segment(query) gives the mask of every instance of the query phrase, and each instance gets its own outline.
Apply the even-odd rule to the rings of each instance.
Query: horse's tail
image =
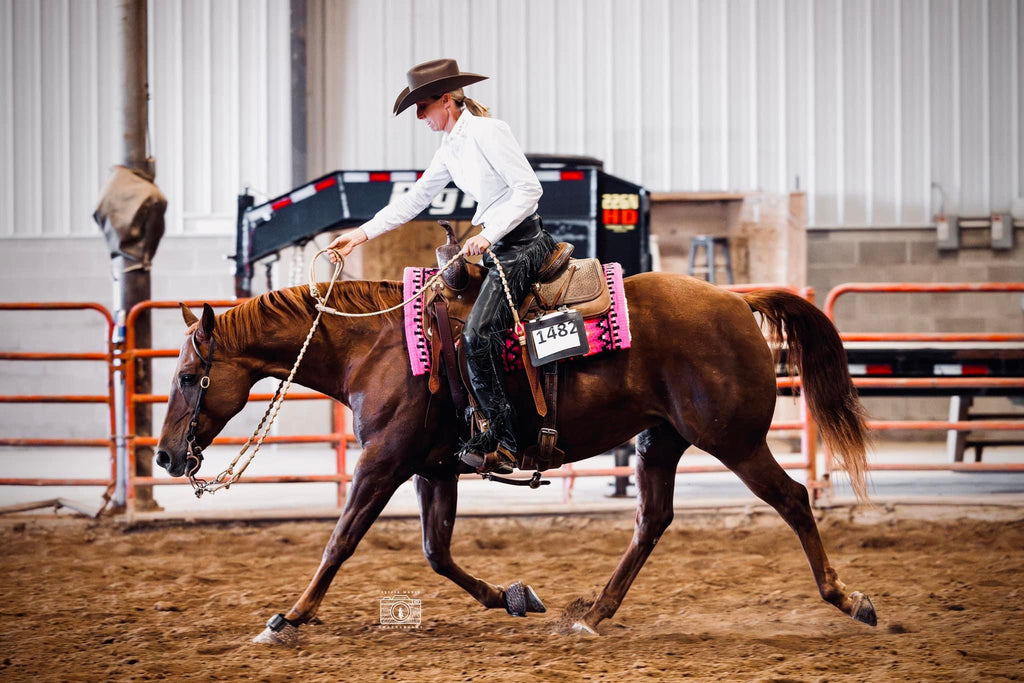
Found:
[[[849,374],[845,350],[835,326],[815,305],[796,295],[779,290],[763,290],[745,294],[743,298],[752,310],[761,314],[769,330],[769,339],[777,350],[785,335],[788,350],[786,358],[790,376],[798,371],[810,412],[820,428],[824,442],[849,475],[857,499],[866,500],[866,461],[867,429],[865,413]]]

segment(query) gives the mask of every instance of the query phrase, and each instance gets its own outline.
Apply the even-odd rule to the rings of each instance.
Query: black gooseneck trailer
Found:
[[[545,190],[538,207],[546,228],[559,241],[572,242],[576,257],[593,257],[620,263],[626,276],[650,270],[650,221],[648,193],[643,187],[603,172],[601,161],[588,157],[532,155],[527,156]],[[412,170],[382,170],[374,171],[335,171],[257,206],[249,193],[238,196],[235,264],[235,294],[239,297],[251,297],[254,269],[256,262],[274,257],[284,248],[302,245],[325,231],[356,227],[370,218],[395,196],[408,191],[421,172]],[[447,186],[417,220],[470,220],[475,212],[475,202],[453,185]]]

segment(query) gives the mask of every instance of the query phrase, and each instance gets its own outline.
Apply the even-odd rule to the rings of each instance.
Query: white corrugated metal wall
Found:
[[[527,151],[594,155],[612,172],[660,191],[723,189],[787,191],[797,183],[809,193],[812,225],[925,224],[940,207],[940,185],[948,212],[974,213],[1009,210],[1013,198],[1024,195],[1024,143],[1021,131],[1024,13],[1020,0],[657,0],[310,0],[311,173],[340,168],[423,167],[438,141],[409,115],[394,121],[389,113],[409,65],[441,56],[454,56],[463,68],[493,76],[468,91],[509,122]]]
[[[408,115],[395,121],[389,111],[410,64],[444,55],[455,56],[465,68],[494,76],[469,91],[509,122],[528,151],[593,155],[605,160],[608,170],[659,191],[714,189],[790,190],[797,180],[810,194],[811,224],[921,224],[939,207],[938,182],[951,212],[1005,211],[1024,190],[1024,137],[1022,129],[1024,8],[1015,0],[309,0],[309,174],[336,168],[425,166],[437,141]],[[169,197],[168,234],[230,233],[234,195],[244,183],[274,195],[290,187],[289,0],[150,0],[151,136],[159,183]],[[90,214],[109,166],[117,160],[115,103],[111,102],[117,11],[114,0],[0,0],[0,237],[93,235]]]
[[[150,0],[149,15],[150,151],[157,160],[157,182],[168,197],[167,234],[226,234],[233,231],[235,195],[244,183],[267,192],[286,190],[291,180],[289,33],[289,0]],[[100,234],[90,218],[109,168],[119,160],[117,103],[112,100],[118,45],[116,0],[0,0],[0,237],[92,236]]]

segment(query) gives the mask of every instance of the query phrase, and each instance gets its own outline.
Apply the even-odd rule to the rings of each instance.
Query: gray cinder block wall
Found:
[[[962,236],[963,247],[956,251],[938,251],[934,229],[811,229],[807,233],[808,283],[815,289],[819,306],[823,306],[828,293],[833,287],[846,282],[1024,282],[1024,229],[1017,227],[1015,237],[1015,249],[999,251],[990,249],[987,230],[965,231]],[[844,332],[1024,332],[1024,297],[1019,293],[930,293],[870,294],[852,293],[839,297],[835,310],[837,326]],[[865,403],[871,415],[879,419],[947,419],[949,407],[948,398],[867,398]],[[1014,412],[1018,410],[1006,398],[987,397],[977,399],[977,408],[986,412]],[[883,438],[918,440],[924,438],[942,440],[945,434],[934,432],[889,432]]]
[[[819,305],[834,286],[847,282],[1024,282],[1024,229],[1017,228],[1015,249],[995,251],[989,247],[983,230],[971,239],[975,244],[956,251],[941,251],[937,249],[934,231],[909,229],[889,230],[810,230],[807,237],[808,263],[808,284],[815,288]],[[1020,294],[986,293],[900,294],[854,294],[842,295],[836,306],[836,322],[843,332],[1024,332],[1024,317]]]

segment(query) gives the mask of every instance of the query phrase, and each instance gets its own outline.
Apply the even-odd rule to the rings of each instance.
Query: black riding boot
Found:
[[[485,257],[483,264],[489,268],[477,299],[464,327],[463,337],[466,348],[469,380],[480,407],[488,419],[489,429],[477,434],[464,444],[458,457],[478,470],[507,473],[512,471],[519,448],[516,432],[515,414],[505,390],[503,362],[501,357],[506,333],[513,326],[513,318],[498,270],[489,257]],[[505,273],[513,301],[519,303],[528,290],[536,274],[554,248],[554,241],[543,228],[538,215],[525,221],[492,247]]]

